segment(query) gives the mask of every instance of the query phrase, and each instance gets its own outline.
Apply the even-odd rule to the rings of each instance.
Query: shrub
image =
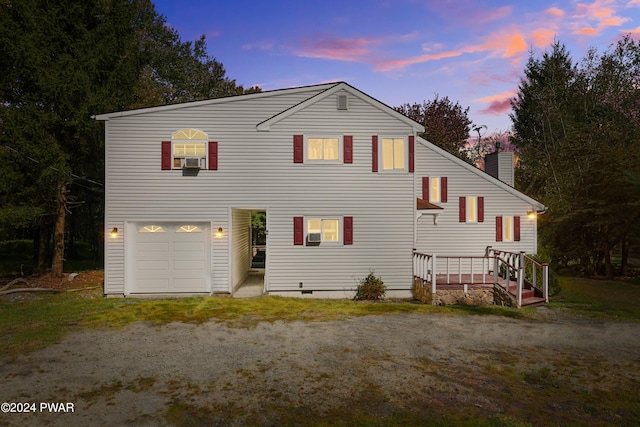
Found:
[[[360,283],[356,289],[356,293],[353,300],[378,300],[383,299],[386,293],[386,287],[383,282],[380,278],[374,275],[374,271],[372,269],[365,278],[360,280]]]

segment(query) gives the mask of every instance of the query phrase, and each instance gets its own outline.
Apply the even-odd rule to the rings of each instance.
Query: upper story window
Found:
[[[201,131],[196,129],[182,129],[172,135],[172,169],[193,168],[206,169],[207,145],[208,135]]]
[[[470,196],[464,196],[459,198],[459,222],[480,223],[484,222],[484,197]]]
[[[405,146],[405,138],[382,138],[382,170],[405,170],[405,155],[406,151]]]
[[[430,177],[429,188],[429,201],[437,203],[441,202],[441,182],[440,177]]]
[[[321,160],[329,160],[338,161],[340,158],[340,139],[336,137],[330,138],[321,138],[309,137],[307,140],[307,159],[312,161]]]

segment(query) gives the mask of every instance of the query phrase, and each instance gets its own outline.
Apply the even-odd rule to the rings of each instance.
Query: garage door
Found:
[[[134,250],[133,282],[130,293],[198,293],[210,291],[210,238],[209,225],[201,223],[138,223],[136,227]]]

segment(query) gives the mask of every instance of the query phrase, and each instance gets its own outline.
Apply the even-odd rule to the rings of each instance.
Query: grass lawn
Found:
[[[563,307],[577,314],[592,318],[614,320],[630,320],[640,321],[640,285],[630,282],[572,277],[560,277],[562,291],[551,299],[551,305]]]
[[[503,414],[487,415],[484,409],[470,405],[463,411],[445,405],[426,419],[421,408],[395,408],[391,415],[380,418],[372,408],[387,404],[385,390],[364,386],[344,407],[332,409],[314,424],[319,426],[334,425],[327,420],[341,420],[340,425],[520,426],[541,425],[578,425],[576,420],[584,420],[583,411],[594,411],[594,426],[610,419],[616,425],[636,425],[640,418],[640,401],[637,394],[637,381],[619,373],[626,372],[627,366],[606,366],[583,355],[576,355],[534,354],[520,355],[498,348],[486,365],[469,365],[466,370],[449,372],[446,361],[427,360],[426,371],[440,376],[443,384],[459,384],[482,393],[509,409]],[[496,306],[474,307],[435,307],[409,301],[367,302],[269,297],[238,299],[219,297],[150,300],[127,298],[103,298],[101,288],[75,293],[37,294],[13,301],[0,297],[0,359],[8,363],[16,357],[52,345],[70,332],[86,329],[121,328],[139,321],[159,325],[175,322],[200,323],[210,321],[223,322],[234,328],[254,328],[259,322],[290,321],[318,322],[344,319],[356,316],[419,313],[432,316],[470,316],[491,315],[532,320],[532,328],[538,321],[536,309],[521,310]],[[550,306],[569,320],[640,322],[640,285],[625,282],[567,277],[561,277],[561,292],[553,298]],[[227,412],[231,421],[237,408],[195,406],[187,400],[176,399],[164,415],[168,423],[181,426],[209,424]],[[282,402],[282,406],[272,408],[284,425],[307,425],[311,414]],[[104,398],[135,386],[117,382],[102,385],[79,396],[86,400]],[[613,390],[598,385],[603,377],[619,381]],[[144,378],[149,384],[134,384],[142,391],[153,387],[155,378]],[[543,412],[531,414],[532,408],[545,408]],[[180,382],[179,391],[191,385]],[[553,418],[567,411],[564,418]]]

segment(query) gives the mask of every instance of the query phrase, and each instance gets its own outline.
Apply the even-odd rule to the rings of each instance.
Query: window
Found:
[[[161,170],[182,169],[201,169],[218,170],[218,143],[214,141],[207,141],[207,135],[202,131],[195,129],[183,129],[173,134],[171,141],[162,141],[162,157]]]
[[[431,177],[430,179],[429,190],[429,201],[439,203],[437,202],[441,202],[441,187],[440,178],[438,177]]]
[[[473,196],[471,197],[467,197],[466,204],[467,202],[466,211],[466,222],[471,222],[473,223],[478,222],[477,209],[477,198]]]
[[[480,223],[484,222],[484,197],[469,196],[463,197],[465,196],[459,198],[459,222]]]
[[[516,242],[521,240],[521,221],[520,216],[496,216],[496,241],[512,242]]]
[[[344,216],[337,218],[305,218],[301,216],[297,216],[293,218],[293,245],[317,246],[324,242],[333,242],[333,244],[340,242],[344,245],[353,245],[354,227],[353,216]]]
[[[339,160],[339,138],[308,138],[307,143],[307,160]]]
[[[172,157],[173,161],[172,166],[174,169],[189,168],[198,168],[202,169],[206,168],[206,145],[207,135],[202,131],[195,129],[184,129],[178,131],[172,135]]]
[[[503,241],[508,242],[510,242],[514,240],[514,224],[513,217],[511,216],[503,216]]]
[[[405,170],[405,138],[382,138],[382,170]]]
[[[149,226],[144,226],[140,228],[139,232],[142,233],[156,233],[156,232],[160,233],[164,233],[165,231],[163,227],[155,225],[147,225]]]
[[[180,227],[175,231],[178,233],[186,232],[187,233],[198,233],[203,231],[200,227],[191,225],[184,225]]]
[[[320,240],[322,242],[335,242],[339,241],[339,220],[335,219],[308,219],[307,224],[307,232],[308,240],[312,242],[311,234],[319,234]]]

